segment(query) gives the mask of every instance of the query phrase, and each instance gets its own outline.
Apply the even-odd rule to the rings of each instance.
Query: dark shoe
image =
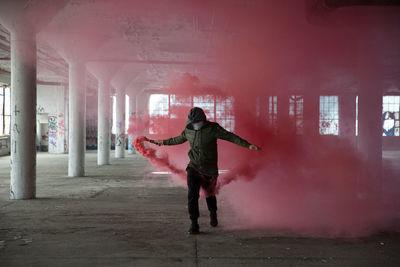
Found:
[[[218,225],[217,212],[215,211],[210,211],[210,224],[212,227],[216,227]]]
[[[188,231],[189,234],[193,235],[201,233],[199,231],[199,224],[197,223],[192,223],[189,230]]]

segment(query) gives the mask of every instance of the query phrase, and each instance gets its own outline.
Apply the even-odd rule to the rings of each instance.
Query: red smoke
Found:
[[[314,236],[338,236],[353,237],[368,234],[377,230],[393,226],[395,210],[389,210],[383,206],[380,196],[370,182],[371,178],[366,170],[367,163],[362,161],[353,145],[348,140],[327,136],[313,136],[297,135],[290,131],[277,135],[268,127],[259,123],[256,114],[250,112],[254,105],[236,101],[244,105],[239,107],[235,105],[235,117],[244,120],[236,123],[237,127],[234,132],[250,142],[262,146],[262,151],[251,151],[224,141],[219,141],[219,168],[229,170],[218,177],[217,191],[221,197],[230,200],[233,211],[238,217],[237,224],[230,227],[257,227],[291,231]],[[185,168],[188,162],[188,145],[155,147],[155,145],[144,145],[145,137],[138,137],[134,143],[135,148],[157,166],[169,170],[185,181]],[[156,123],[166,128],[158,135],[153,135],[152,139],[163,139],[179,135],[185,126],[185,122],[190,106],[175,111],[177,118],[173,119],[158,117]],[[202,88],[207,88],[207,95],[212,93],[224,98],[224,93],[217,88],[211,89],[198,83],[194,85],[186,74],[178,83],[174,82],[175,88],[167,89],[163,92],[178,95],[195,95],[203,94]],[[243,216],[247,220],[242,223]]]
[[[184,178],[185,179],[186,172],[183,170],[177,168],[169,161],[168,157],[169,156],[165,154],[161,155],[157,155],[157,154],[156,150],[150,147],[145,147],[147,146],[143,143],[149,141],[149,139],[143,136],[139,136],[133,141],[133,145],[136,151],[137,151],[142,155],[150,160],[150,162],[157,166],[161,168],[165,168],[169,170],[174,174]]]
[[[293,123],[285,110],[278,113],[278,132],[266,124],[267,96],[309,95],[318,97],[322,95],[341,95],[348,102],[347,94],[358,95],[373,80],[378,85],[372,90],[399,91],[399,74],[398,70],[399,42],[398,7],[365,7],[325,8],[321,1],[275,0],[268,1],[192,0],[155,1],[120,0],[116,1],[70,1],[66,8],[50,22],[37,37],[42,42],[49,43],[61,54],[71,54],[76,58],[83,57],[106,64],[110,61],[132,62],[136,70],[126,75],[136,78],[126,92],[134,97],[142,91],[165,87],[162,93],[187,97],[212,95],[222,103],[224,99],[233,98],[232,108],[226,108],[218,118],[211,118],[212,111],[205,110],[210,119],[221,123],[233,116],[234,132],[250,142],[262,147],[263,151],[251,151],[219,140],[219,169],[229,171],[218,178],[219,195],[231,203],[229,226],[252,227],[285,230],[309,235],[328,236],[359,236],[399,226],[397,221],[399,192],[380,191],[367,170],[371,162],[364,161],[352,142],[340,136],[296,135],[291,127]],[[192,103],[172,106],[168,111],[175,116],[134,119],[129,133],[135,136],[147,135],[150,127],[156,133],[150,138],[161,139],[179,135],[184,128],[187,115]],[[153,163],[185,179],[185,168],[188,162],[188,144],[170,147],[157,147],[145,144],[143,137],[135,140],[135,148]],[[385,172],[380,181],[387,188],[398,188],[398,176]],[[318,124],[319,110],[311,110],[310,104],[304,101],[304,115],[309,108]],[[171,82],[169,78],[184,73],[193,73]],[[233,220],[233,213],[238,215],[238,221]],[[43,8],[38,9],[37,15],[42,15]],[[16,12],[10,17],[19,17]]]

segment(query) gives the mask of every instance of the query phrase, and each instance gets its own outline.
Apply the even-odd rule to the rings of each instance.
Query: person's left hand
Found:
[[[253,144],[251,144],[248,148],[251,150],[261,150],[261,148]]]
[[[155,144],[159,146],[162,146],[163,145],[163,141],[161,140],[149,140],[149,142]]]

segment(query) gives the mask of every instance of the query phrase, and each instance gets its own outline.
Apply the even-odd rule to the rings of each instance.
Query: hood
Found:
[[[204,121],[206,121],[206,116],[204,112],[201,108],[195,107],[190,110],[187,121],[187,126],[195,122]]]

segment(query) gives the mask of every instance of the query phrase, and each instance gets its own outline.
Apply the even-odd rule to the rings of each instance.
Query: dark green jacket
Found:
[[[182,135],[162,141],[164,145],[177,145],[189,141],[190,145],[190,150],[188,154],[190,159],[189,166],[204,175],[216,177],[218,174],[218,160],[217,139],[222,139],[247,148],[250,146],[250,143],[236,135],[224,129],[217,123],[207,121],[205,125],[199,130],[194,130],[187,126],[181,134]]]

